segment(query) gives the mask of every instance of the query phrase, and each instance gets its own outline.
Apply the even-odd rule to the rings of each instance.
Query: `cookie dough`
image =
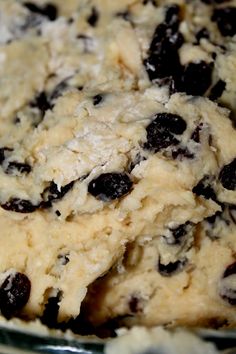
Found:
[[[2,227],[0,241],[0,310],[5,317],[20,316],[30,320],[42,316],[44,323],[51,317],[55,323],[67,322],[79,315],[81,304],[89,322],[96,326],[121,315],[125,323],[139,323],[150,325],[162,323],[209,324],[223,313],[228,325],[235,323],[234,292],[230,286],[234,278],[234,257],[236,166],[236,133],[232,121],[235,110],[235,53],[234,2],[218,5],[195,1],[189,4],[183,2],[122,0],[118,2],[97,0],[33,1],[1,0],[0,5],[0,79],[2,84],[0,91],[0,223]],[[220,262],[214,257],[215,251],[220,254]],[[225,29],[222,17],[230,24]],[[161,304],[162,312],[154,310]],[[222,226],[227,218],[227,229]],[[186,301],[191,309],[186,312]]]

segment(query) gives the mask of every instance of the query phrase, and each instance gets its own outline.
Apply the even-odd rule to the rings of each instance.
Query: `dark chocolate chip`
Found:
[[[200,132],[202,131],[203,125],[201,122],[195,129],[192,134],[191,137],[191,139],[195,141],[197,143],[201,142],[200,141]]]
[[[95,106],[99,104],[103,99],[103,96],[100,94],[98,94],[94,96],[93,99],[93,105]]]
[[[177,273],[182,270],[185,265],[186,265],[187,261],[187,260],[185,257],[183,260],[179,260],[175,262],[171,262],[165,265],[163,263],[162,265],[159,258],[158,267],[158,272],[163,276],[168,277],[173,275]]]
[[[57,184],[52,181],[49,187],[45,188],[45,189],[42,194],[43,202],[42,201],[40,205],[42,208],[46,208],[51,207],[53,201],[58,200],[63,198],[65,194],[69,192],[70,188],[71,190],[74,184],[74,181],[71,182],[66,185],[61,187],[59,191]]]
[[[30,173],[32,169],[30,165],[26,163],[21,163],[16,161],[13,161],[9,162],[7,167],[5,171],[6,174],[15,174],[16,171],[20,173],[21,174],[28,174]]]
[[[61,300],[62,296],[62,292],[60,290],[57,295],[58,296],[51,297],[49,298],[44,310],[43,314],[41,318],[41,322],[46,325],[50,328],[56,328],[58,327],[57,316],[58,318],[59,306],[60,308],[59,303]]]
[[[194,158],[194,154],[191,152],[190,152],[188,148],[174,148],[171,153],[172,153],[172,157],[173,159],[177,159],[182,160],[183,158],[192,159]]]
[[[91,13],[87,19],[87,22],[93,27],[95,27],[96,26],[99,19],[99,14],[98,10],[94,7],[92,7],[92,9]]]
[[[17,212],[22,213],[31,213],[35,211],[38,207],[37,205],[33,205],[29,200],[27,200],[16,198],[11,198],[10,200],[3,204],[1,204],[1,206],[4,210]]]
[[[212,63],[206,63],[205,61],[201,61],[197,63],[190,63],[186,65],[180,78],[175,78],[174,91],[177,92],[184,92],[189,95],[202,96],[207,90],[211,84],[213,65]]]
[[[2,147],[1,149],[0,147],[0,165],[3,163],[6,157],[7,152],[10,152],[14,150],[11,148],[6,147]]]
[[[91,181],[88,186],[88,192],[95,197],[100,200],[105,201],[109,201],[117,199],[127,194],[131,190],[132,186],[132,182],[129,177],[126,173],[117,173],[106,173],[102,174],[96,178]]]
[[[192,190],[193,193],[199,196],[203,196],[206,200],[212,199],[213,201],[217,201],[216,193],[210,184],[209,176],[206,176],[202,178],[198,183]]]
[[[234,36],[236,33],[236,20],[235,22],[236,16],[236,7],[225,7],[223,8],[215,9],[212,16],[212,21],[216,22],[219,30],[223,36]]]
[[[61,216],[61,212],[58,210],[56,210],[55,213],[59,218]]]
[[[31,104],[31,107],[35,107],[39,109],[42,113],[43,117],[45,113],[48,110],[52,109],[52,105],[51,104],[48,100],[46,95],[45,92],[41,92],[35,99]]]
[[[209,95],[209,99],[214,101],[221,97],[225,89],[226,85],[226,83],[222,80],[221,79],[217,81],[217,82],[212,88]]]
[[[196,39],[198,44],[199,43],[201,39],[206,38],[204,39],[209,39],[210,37],[209,30],[208,32],[207,28],[203,27],[205,28],[200,29],[196,34]]]
[[[17,116],[16,116],[13,121],[15,123],[13,124],[17,124],[16,125],[21,123],[21,119]]]
[[[0,308],[2,315],[8,319],[15,315],[25,306],[28,301],[30,296],[31,286],[31,282],[25,274],[17,272],[17,273],[8,276],[3,283],[0,288]]]
[[[166,148],[171,145],[177,145],[179,142],[173,134],[179,135],[183,133],[186,129],[187,125],[183,118],[177,115],[169,113],[159,113],[154,116],[154,120],[146,127],[147,135],[147,141],[144,145],[144,148],[152,151],[156,152],[162,149]]]
[[[45,4],[46,5],[40,7],[35,4],[31,2],[24,2],[23,5],[30,11],[34,13],[36,13],[46,17],[51,21],[54,21],[57,17],[58,13],[57,9],[54,4],[49,3]]]
[[[224,166],[221,170],[219,175],[219,179],[224,188],[230,190],[236,190],[236,158],[228,164]]]

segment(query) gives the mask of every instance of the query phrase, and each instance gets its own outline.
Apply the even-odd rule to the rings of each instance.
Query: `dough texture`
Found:
[[[77,332],[82,330],[92,332],[112,321],[118,325],[184,325],[231,326],[236,324],[235,304],[236,250],[236,132],[235,128],[236,98],[236,28],[233,20],[236,10],[235,0],[223,5],[209,0],[188,2],[180,1],[92,0],[35,0],[31,2],[12,0],[0,0],[0,195],[0,312],[7,318],[18,316],[27,319],[41,318],[49,326],[70,327]]]

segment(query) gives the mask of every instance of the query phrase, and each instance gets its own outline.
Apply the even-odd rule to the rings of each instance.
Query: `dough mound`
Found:
[[[236,132],[235,127],[236,77],[234,73],[236,66],[235,17],[236,3],[219,4],[208,0],[185,2],[135,0],[107,1],[101,0],[35,1],[0,0],[0,108],[0,312],[7,319],[15,316],[30,319],[39,318],[50,327],[71,328],[77,332],[94,332],[112,322],[119,326],[173,324],[219,326],[235,324],[236,230]]]

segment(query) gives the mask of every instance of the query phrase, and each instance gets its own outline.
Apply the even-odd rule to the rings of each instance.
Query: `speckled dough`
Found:
[[[178,324],[236,324],[234,285],[235,231],[236,179],[236,132],[233,126],[235,107],[236,78],[232,73],[236,66],[234,26],[223,28],[218,9],[225,6],[196,1],[192,3],[161,1],[157,7],[156,1],[109,0],[32,1],[1,0],[0,5],[0,108],[0,260],[0,310],[5,317],[20,316],[31,318],[42,317],[45,323],[66,322],[77,317],[78,323],[86,312],[86,323],[96,327],[114,318],[123,318],[119,323],[152,325],[165,323]],[[230,23],[232,15],[228,10],[223,10]],[[232,14],[235,5],[230,2]],[[82,305],[82,315],[78,317]]]

